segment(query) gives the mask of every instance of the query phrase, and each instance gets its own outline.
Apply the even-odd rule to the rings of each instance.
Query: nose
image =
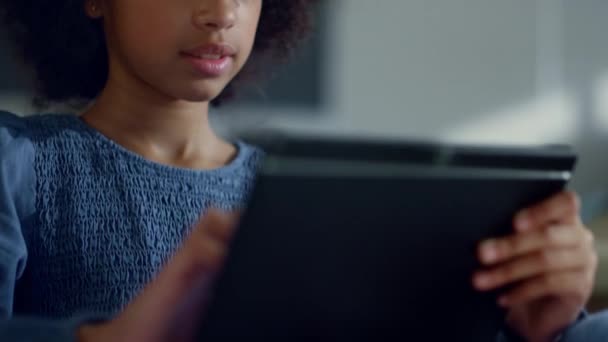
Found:
[[[239,0],[199,0],[198,5],[193,14],[193,23],[198,29],[216,31],[224,30],[232,28],[235,24],[237,16],[237,10],[239,6]]]

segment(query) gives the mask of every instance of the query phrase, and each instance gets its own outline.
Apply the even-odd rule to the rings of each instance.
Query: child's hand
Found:
[[[195,337],[197,327],[209,295],[209,290],[216,274],[223,264],[232,235],[236,226],[236,216],[210,212],[194,230],[177,254],[172,258],[152,283],[113,320],[103,324],[82,327],[78,333],[79,341],[84,342],[108,341],[123,342],[141,341],[152,342],[189,341]]]
[[[513,330],[529,341],[552,341],[567,327],[575,321],[591,295],[598,258],[594,248],[593,235],[583,224],[579,216],[580,203],[577,196],[569,192],[564,192],[544,202],[521,212],[515,219],[515,233],[510,237],[483,242],[479,248],[479,259],[487,268],[474,275],[474,286],[481,291],[495,290],[508,285],[510,289],[500,297],[499,303],[508,308],[507,322]]]

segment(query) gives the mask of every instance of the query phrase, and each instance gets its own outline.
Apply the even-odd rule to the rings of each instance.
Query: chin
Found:
[[[207,94],[189,94],[180,98],[182,99],[182,100],[190,102],[209,102],[213,100],[216,96],[214,96]]]
[[[192,102],[209,102],[216,98],[221,92],[221,88],[220,90],[216,89],[202,88],[191,88],[189,89],[185,89],[181,91],[177,92],[175,97],[185,101]]]
[[[174,99],[190,102],[209,102],[219,96],[228,83],[221,80],[204,80],[206,81],[186,82],[173,82],[169,83],[164,86],[160,86],[159,89],[163,93]]]

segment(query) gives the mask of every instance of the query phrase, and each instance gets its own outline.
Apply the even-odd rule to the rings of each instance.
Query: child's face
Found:
[[[106,0],[101,10],[104,22],[110,57],[110,78],[122,84],[130,81],[153,90],[170,99],[199,102],[210,101],[218,95],[243,67],[252,50],[261,10],[262,0]]]

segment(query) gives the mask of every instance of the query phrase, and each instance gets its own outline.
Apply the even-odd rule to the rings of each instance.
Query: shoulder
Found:
[[[240,170],[251,178],[255,178],[255,176],[259,170],[261,166],[263,159],[265,155],[264,151],[258,147],[239,140],[235,143],[239,151],[236,160],[232,163],[237,165]]]
[[[19,164],[17,161],[29,159],[28,157],[32,150],[32,145],[27,133],[27,120],[12,113],[0,111],[0,163],[5,163],[12,160],[12,164]]]
[[[48,140],[59,139],[63,138],[61,132],[66,131],[74,131],[74,117],[70,115],[46,114],[40,114],[22,117],[12,113],[0,110],[0,159],[5,161],[9,158],[16,158],[15,155],[19,156],[19,161],[26,162],[32,154],[42,146],[44,148],[44,142]]]
[[[75,116],[64,114],[39,114],[22,117],[10,112],[0,110],[0,146],[4,146],[17,140],[29,139],[31,140],[40,136],[53,135],[58,131],[69,129],[74,129]]]
[[[68,150],[73,145],[77,145],[83,141],[91,138],[92,136],[85,126],[79,119],[77,115],[65,113],[47,113],[30,115],[25,117],[20,117],[12,113],[0,111],[0,150],[8,148],[15,149],[15,145],[27,145],[31,149],[35,150],[36,154],[43,153],[53,153],[63,148]]]
[[[21,136],[26,128],[26,120],[10,112],[0,111],[0,148],[9,144],[13,142],[17,137]]]
[[[11,113],[0,111],[0,195],[0,199],[4,204],[13,203],[18,215],[20,216],[29,214],[33,205],[33,199],[35,191],[34,152],[34,148],[28,135],[27,120]]]

